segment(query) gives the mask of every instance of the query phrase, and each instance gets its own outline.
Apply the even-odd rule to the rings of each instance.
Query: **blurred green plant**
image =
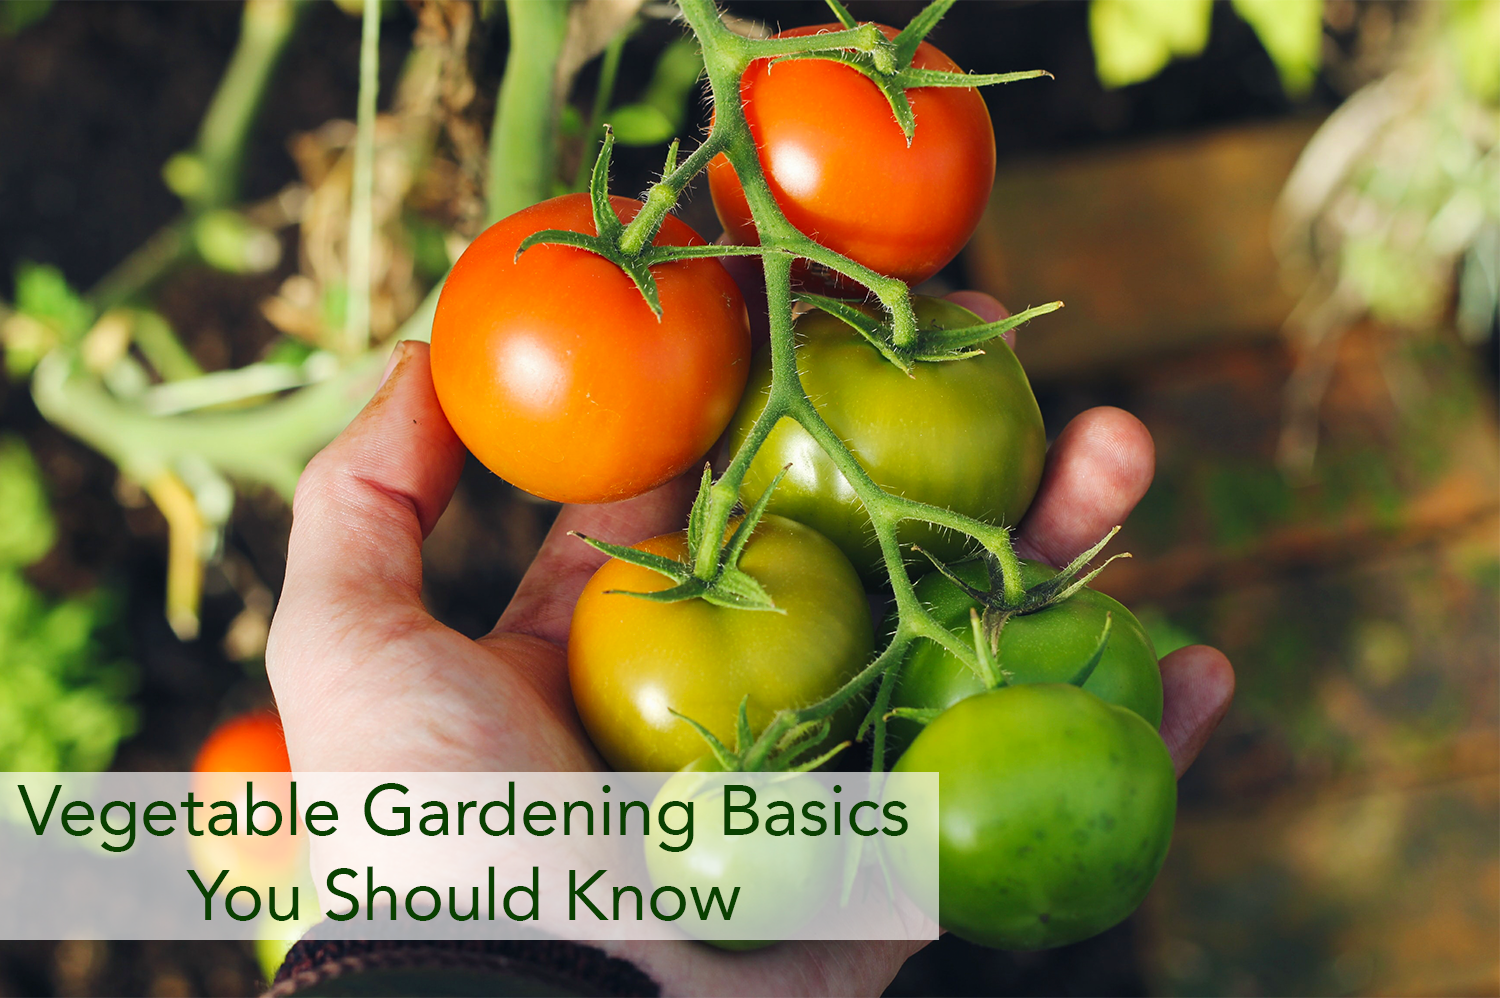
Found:
[[[1213,0],[1091,0],[1089,11],[1089,27],[1098,77],[1105,86],[1113,88],[1138,83],[1154,77],[1174,58],[1190,58],[1201,54],[1209,40]],[[1234,11],[1253,29],[1277,69],[1285,92],[1296,99],[1309,94],[1321,60],[1323,0],[1230,0]]]
[[[1307,480],[1316,451],[1319,411],[1343,332],[1366,316],[1419,340],[1449,323],[1466,343],[1479,343],[1491,335],[1500,316],[1500,0],[1454,0],[1448,3],[1414,5],[1414,16],[1397,37],[1391,71],[1356,91],[1327,119],[1305,149],[1281,193],[1274,223],[1275,245],[1290,279],[1309,288],[1288,320],[1286,330],[1299,355],[1299,366],[1287,385],[1285,426],[1279,448],[1279,463],[1293,479]]]
[[[559,150],[581,146],[610,119],[643,145],[667,141],[681,128],[702,63],[691,41],[668,44],[643,95],[606,115],[624,40],[638,18],[664,14],[635,0],[527,0],[506,5],[511,47],[487,140],[470,68],[476,18],[500,14],[497,6],[427,1],[413,5],[346,0],[339,5],[363,18],[357,122],[331,121],[291,143],[303,180],[258,203],[243,202],[238,181],[255,118],[277,66],[308,5],[302,0],[246,0],[241,10],[240,37],[191,145],[163,164],[162,180],[182,201],[181,212],[87,291],[74,290],[55,267],[26,263],[17,272],[14,302],[0,302],[0,336],[10,377],[29,380],[41,415],[113,460],[126,480],[139,484],[168,521],[169,543],[166,609],[169,623],[183,641],[197,637],[204,566],[219,555],[238,489],[269,489],[289,501],[305,461],[343,428],[373,391],[392,344],[400,338],[426,338],[443,274],[483,223],[542,200],[567,182],[558,173]],[[282,334],[257,361],[231,370],[203,371],[154,304],[157,287],[184,264],[206,265],[231,274],[265,273],[281,259],[281,229],[299,226],[298,269],[260,309]],[[377,113],[380,20],[405,9],[417,19],[412,49],[397,79],[388,110]],[[559,130],[578,70],[608,50],[589,132]],[[0,0],[0,31],[14,31],[44,13],[47,5]]]
[[[13,36],[45,17],[52,5],[52,0],[5,0],[0,6],[0,37]]]
[[[56,530],[39,471],[25,443],[16,436],[0,437],[0,771],[91,771],[108,767],[120,740],[135,731],[136,715],[128,700],[135,686],[134,666],[109,654],[99,636],[117,617],[116,603],[106,591],[59,601],[51,600],[26,581],[22,570],[45,555],[55,542]]]

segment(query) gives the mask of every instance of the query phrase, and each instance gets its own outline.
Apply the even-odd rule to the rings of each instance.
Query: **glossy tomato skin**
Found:
[[[1130,709],[1156,728],[1161,724],[1163,692],[1157,656],[1149,636],[1131,611],[1104,593],[1085,588],[1064,602],[1033,614],[1011,617],[1002,629],[998,660],[1015,684],[1069,682],[1093,653],[1108,613],[1111,618],[1111,633],[1102,658],[1083,688],[1109,703]],[[983,691],[983,685],[970,668],[933,641],[914,642],[893,695],[893,707],[945,708]],[[970,608],[978,605],[941,574],[934,571],[916,582],[916,595],[943,624],[966,641],[971,637]],[[979,589],[988,586],[987,575],[981,563],[970,561],[949,566],[960,578]],[[1022,575],[1028,587],[1056,575],[1055,568],[1025,560]],[[915,722],[892,719],[891,733],[903,742],[916,735]]]
[[[870,80],[849,67],[828,60],[758,61],[749,66],[740,84],[745,113],[771,193],[791,224],[821,244],[879,272],[916,285],[936,273],[958,253],[975,229],[987,201],[995,175],[995,141],[988,110],[976,88],[919,88],[907,92],[917,123],[910,147],[885,97]],[[714,158],[708,169],[711,195],[726,232],[738,244],[755,244],[757,238],[743,190],[726,156]],[[937,48],[923,41],[912,62],[915,68],[954,72],[959,68]],[[789,29],[781,37],[840,30],[838,24]],[[889,38],[896,30],[881,26]]]
[[[540,229],[595,232],[588,196],[580,194],[551,199],[495,223],[468,247],[447,278],[432,325],[431,366],[438,399],[456,433],[481,462],[507,481],[538,496],[564,502],[591,503],[626,499],[666,482],[697,462],[718,438],[739,400],[747,373],[750,348],[746,308],[737,286],[716,259],[684,261],[653,267],[664,315],[659,322],[629,278],[605,258],[570,246],[536,245],[515,259],[520,241]],[[656,244],[701,245],[703,241],[679,219],[666,217]],[[641,202],[615,197],[611,203],[623,221],[635,217]]]
[[[595,746],[611,768],[628,771],[676,771],[704,754],[707,745],[691,727],[668,711],[673,709],[703,724],[728,746],[735,743],[735,721],[741,699],[748,694],[748,717],[753,731],[759,733],[779,709],[806,706],[829,696],[868,662],[874,641],[869,606],[853,568],[833,544],[808,527],[774,516],[764,517],[742,555],[739,566],[762,584],[782,613],[723,608],[697,599],[663,605],[609,590],[649,592],[670,588],[670,580],[652,571],[615,560],[605,563],[587,584],[574,610],[568,646],[570,684],[580,717]],[[655,537],[636,546],[674,559],[686,556],[685,533]],[[829,742],[849,736],[855,717],[852,710],[841,713]]]
[[[1063,683],[1005,687],[962,700],[931,723],[897,762],[896,772],[938,772],[940,924],[971,942],[1004,949],[1033,950],[1063,945],[1095,935],[1123,920],[1144,899],[1166,855],[1175,818],[1176,787],[1172,761],[1160,737],[1137,713],[1108,704],[1086,691]],[[909,893],[920,899],[931,886],[910,881],[910,845],[894,838],[887,847]]]
[[[985,354],[960,361],[917,364],[911,377],[894,367],[843,321],[815,309],[797,321],[799,374],[813,404],[878,485],[887,491],[998,524],[1014,525],[1028,508],[1040,481],[1047,446],[1041,414],[1022,367],[1007,344],[999,337],[984,345]],[[770,510],[814,527],[835,542],[872,586],[884,579],[883,562],[870,520],[846,480],[809,434],[791,419],[782,419],[753,460],[740,493],[747,504],[757,499],[786,464],[792,466],[770,500]],[[769,349],[758,351],[741,406],[731,425],[733,446],[739,447],[765,405],[771,377]],[[897,534],[903,545],[915,543],[944,560],[958,560],[970,545],[969,539],[909,520]],[[952,302],[919,296],[914,301],[919,322],[945,328],[979,324],[981,319]]]

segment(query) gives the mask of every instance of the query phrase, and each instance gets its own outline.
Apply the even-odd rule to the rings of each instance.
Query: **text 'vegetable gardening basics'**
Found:
[[[324,938],[599,938],[811,939],[935,938],[937,777],[933,775],[689,773],[250,774],[11,774],[0,821],[0,936],[11,938],[254,938],[299,936],[315,922]],[[885,870],[893,847],[905,856],[930,854],[932,897],[913,899],[893,888]]]

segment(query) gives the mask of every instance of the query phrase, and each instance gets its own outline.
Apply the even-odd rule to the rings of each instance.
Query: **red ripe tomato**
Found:
[[[663,315],[658,321],[631,280],[612,262],[588,251],[557,245],[537,245],[515,258],[520,242],[538,230],[559,229],[596,234],[587,195],[557,197],[512,215],[482,233],[456,263],[441,294],[432,329],[431,366],[438,399],[455,432],[482,463],[515,486],[547,499],[578,503],[613,501],[640,494],[679,475],[707,452],[732,417],[746,382],[750,349],[747,314],[738,288],[719,262],[708,258],[654,266]],[[703,241],[684,223],[669,215],[656,238],[657,245],[703,245]],[[613,209],[627,223],[642,208],[639,201],[614,197]]]
[[[229,772],[290,772],[291,768],[281,723],[276,715],[268,712],[244,715],[226,722],[215,729],[200,749],[194,764],[194,773]]]
[[[770,189],[790,222],[817,242],[883,274],[916,284],[932,276],[955,256],[971,236],[989,196],[995,173],[995,138],[986,105],[975,88],[919,88],[907,91],[917,123],[910,147],[885,97],[872,81],[852,68],[828,60],[757,61],[746,71],[740,88],[744,109]],[[727,157],[714,158],[708,171],[713,202],[727,233],[739,244],[758,242],[745,195]],[[936,47],[923,42],[912,61],[915,68],[957,72],[959,68]],[[840,29],[835,23],[783,31],[782,36],[797,36]],[[889,38],[898,32],[881,26]]]

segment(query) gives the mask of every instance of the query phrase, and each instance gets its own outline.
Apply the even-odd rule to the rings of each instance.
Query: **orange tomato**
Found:
[[[187,839],[191,857],[201,873],[209,870],[209,883],[221,870],[228,869],[224,890],[243,885],[254,887],[264,898],[267,885],[288,883],[300,869],[306,835],[290,836],[290,776],[269,778],[263,774],[290,773],[291,767],[279,717],[270,712],[257,712],[231,719],[214,730],[201,748],[194,763],[193,791],[206,806],[198,811],[195,823],[200,831],[208,830],[211,817],[228,813],[223,808],[212,809],[214,802],[227,801],[236,809],[236,835],[219,837],[210,832]],[[250,836],[245,828],[246,780],[254,783],[254,800],[272,802],[282,818],[275,834]],[[257,828],[264,831],[273,825],[273,816],[268,808],[256,807]],[[278,903],[285,907],[287,890]]]
[[[738,287],[719,262],[708,258],[654,266],[663,315],[658,321],[633,283],[613,262],[582,249],[538,244],[516,258],[517,247],[528,236],[545,228],[595,233],[589,198],[582,194],[558,197],[518,212],[489,228],[465,251],[448,277],[437,308],[432,331],[431,364],[437,396],[455,432],[481,462],[513,485],[539,496],[564,502],[591,503],[624,499],[657,487],[695,464],[716,441],[736,409],[748,373],[750,349],[747,313]],[[703,241],[684,223],[669,215],[658,233],[657,245],[702,245]],[[611,198],[616,213],[627,222],[642,208],[638,200]]]
[[[243,715],[224,723],[214,730],[200,749],[193,765],[196,773],[230,772],[290,772],[291,768],[281,724],[277,715],[268,712]]]

